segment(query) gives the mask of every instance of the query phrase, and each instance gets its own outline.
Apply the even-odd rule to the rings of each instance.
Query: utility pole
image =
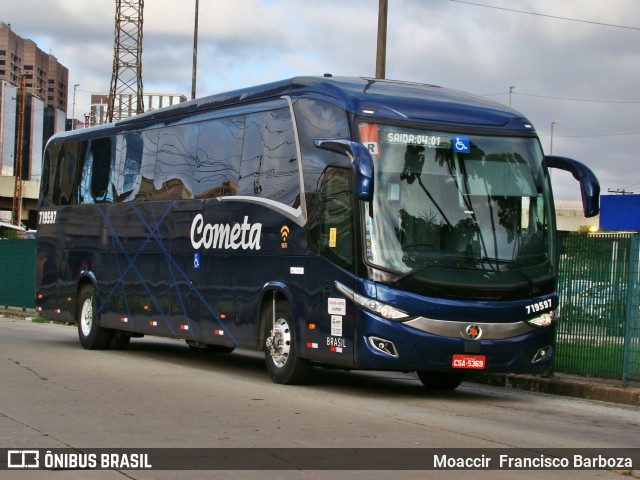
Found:
[[[142,36],[144,0],[116,0],[116,8],[114,42],[114,57],[107,111],[107,120],[110,122],[130,117],[143,112],[144,108],[142,77]]]
[[[551,132],[550,137],[550,155],[554,154],[553,153],[553,140],[554,130],[554,126],[560,123],[560,121],[558,120],[554,120],[550,122],[551,129],[550,127]]]
[[[194,35],[193,58],[192,83],[191,98],[192,100],[196,98],[196,86],[197,64],[197,57],[198,35],[198,27],[199,5],[199,0],[195,0],[195,14]]]
[[[21,75],[20,90],[18,101],[18,110],[16,148],[14,171],[15,175],[15,183],[12,210],[12,223],[17,226],[20,226],[21,222],[22,198],[22,160],[24,136],[24,125],[26,93],[26,75]]]
[[[379,0],[378,34],[377,41],[376,72],[376,78],[381,79],[385,79],[386,61],[386,47],[387,27],[388,5],[388,0]]]

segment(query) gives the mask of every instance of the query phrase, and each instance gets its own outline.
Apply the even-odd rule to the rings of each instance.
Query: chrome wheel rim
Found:
[[[85,337],[89,335],[91,331],[93,322],[93,314],[92,299],[90,298],[85,300],[82,306],[80,320],[80,325],[82,333]]]
[[[275,322],[270,344],[270,352],[272,361],[277,368],[283,368],[289,357],[291,345],[291,333],[290,328],[286,320],[282,318],[278,318]]]

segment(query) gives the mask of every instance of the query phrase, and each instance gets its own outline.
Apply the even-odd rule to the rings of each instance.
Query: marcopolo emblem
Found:
[[[467,326],[466,330],[466,334],[469,339],[475,340],[479,339],[482,335],[482,330],[478,325],[474,324]]]

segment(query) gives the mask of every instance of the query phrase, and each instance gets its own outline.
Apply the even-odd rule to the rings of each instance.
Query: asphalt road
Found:
[[[193,354],[182,341],[155,338],[133,339],[127,351],[87,351],[80,348],[75,327],[52,324],[39,324],[16,318],[0,318],[0,448],[103,448],[336,447],[359,448],[387,447],[408,448],[599,448],[640,447],[640,409],[467,383],[452,393],[430,393],[411,374],[358,372],[316,369],[312,384],[304,386],[277,386],[268,378],[261,353],[240,351],[229,355]],[[619,478],[618,474],[606,471],[413,471],[389,472],[301,471],[262,472],[259,478],[369,478],[373,476],[400,478],[564,478],[568,479]],[[0,471],[0,478],[37,479],[82,479],[257,478],[254,471],[59,471],[4,471]]]

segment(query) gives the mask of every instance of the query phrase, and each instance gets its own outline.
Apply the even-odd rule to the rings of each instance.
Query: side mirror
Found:
[[[374,167],[373,160],[369,151],[360,143],[344,139],[315,139],[314,143],[316,147],[348,156],[351,161],[351,165],[355,176],[356,190],[356,195],[358,199],[365,201],[370,201],[373,199],[374,183]]]
[[[573,176],[580,184],[583,207],[584,217],[591,217],[596,216],[599,212],[599,204],[600,186],[597,178],[593,172],[584,164],[575,160],[566,157],[556,156],[546,156],[545,160],[547,167],[560,169],[570,172]]]

